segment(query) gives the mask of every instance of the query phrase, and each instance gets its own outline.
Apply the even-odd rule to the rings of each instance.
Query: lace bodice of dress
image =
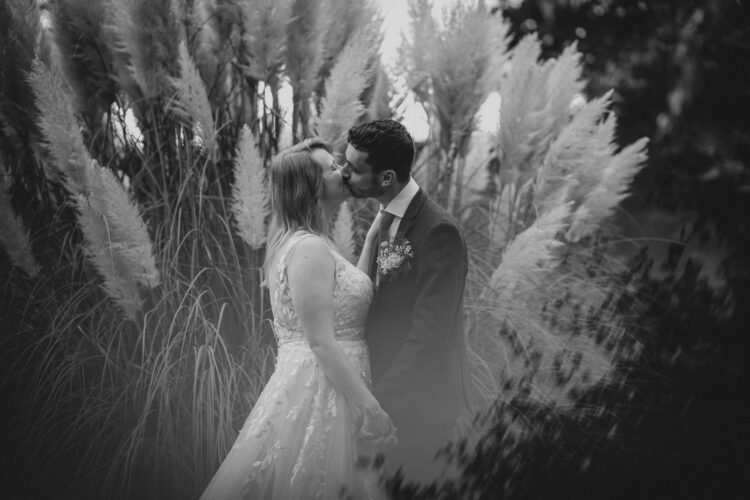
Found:
[[[333,299],[336,340],[364,340],[364,329],[367,315],[373,296],[373,286],[369,277],[349,262],[335,250],[330,250],[335,262],[335,271]],[[294,311],[289,288],[286,268],[292,253],[298,242],[307,237],[320,237],[306,232],[298,232],[291,236],[281,249],[275,264],[276,282],[275,291],[271,298],[277,340],[280,345],[288,342],[307,341]]]

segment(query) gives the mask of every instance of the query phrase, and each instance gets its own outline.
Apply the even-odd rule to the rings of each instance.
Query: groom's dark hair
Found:
[[[368,153],[367,162],[372,166],[375,173],[390,169],[394,171],[399,182],[408,182],[412,164],[414,160],[415,149],[412,137],[403,125],[392,119],[379,119],[356,125],[348,130],[347,140],[350,145],[360,151]]]

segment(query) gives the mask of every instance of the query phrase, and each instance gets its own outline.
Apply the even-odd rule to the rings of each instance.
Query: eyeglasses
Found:
[[[339,164],[336,159],[335,156],[332,160],[330,167],[330,170],[335,171],[342,170],[345,166],[346,165]]]

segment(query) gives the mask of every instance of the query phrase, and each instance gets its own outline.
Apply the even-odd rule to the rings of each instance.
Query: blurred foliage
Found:
[[[491,424],[475,450],[462,443],[445,449],[443,455],[461,474],[421,488],[396,476],[388,484],[393,498],[634,499],[738,498],[749,489],[750,437],[747,430],[750,356],[750,144],[750,21],[747,1],[528,0],[499,2],[498,8],[512,24],[513,45],[532,32],[542,39],[542,58],[558,57],[572,42],[581,50],[587,98],[614,88],[613,106],[618,118],[618,141],[622,146],[642,136],[649,137],[649,160],[632,185],[633,196],[623,203],[618,225],[638,250],[629,252],[629,270],[621,274],[625,292],[618,300],[618,307],[632,315],[633,303],[643,306],[638,318],[632,318],[633,340],[643,346],[639,357],[622,362],[617,369],[627,383],[593,387],[578,396],[574,405],[602,415],[593,419],[565,418],[586,412],[554,413],[523,393],[501,403],[486,418]]]
[[[617,414],[617,437],[613,440],[595,440],[594,434],[580,433],[580,425],[558,419],[552,425],[543,407],[523,412],[523,416],[506,418],[528,401],[508,401],[484,438],[484,447],[471,459],[458,448],[447,453],[461,464],[463,481],[411,492],[418,498],[732,498],[749,487],[750,441],[746,427],[750,417],[746,405],[749,386],[750,264],[750,121],[747,111],[750,98],[750,18],[747,1],[557,1],[529,0],[520,2],[501,2],[500,8],[512,24],[513,44],[530,31],[538,33],[543,43],[543,57],[556,57],[573,41],[582,52],[588,97],[614,87],[613,107],[618,117],[618,140],[622,145],[644,135],[650,138],[649,161],[634,183],[632,197],[625,201],[619,221],[627,236],[654,238],[631,255],[631,297],[648,305],[636,326],[643,351],[638,360],[625,362],[620,368],[627,376],[628,386],[613,387],[596,401],[608,401]],[[521,418],[527,427],[547,436],[547,440],[512,442],[507,431]],[[668,217],[672,226],[648,226],[650,220]],[[640,228],[629,227],[630,219],[642,223]],[[508,462],[508,454],[524,458]],[[394,491],[408,491],[401,484]]]
[[[675,243],[671,259],[665,264],[667,279],[649,278],[654,262],[645,246],[633,259],[628,270],[618,276],[627,293],[618,296],[615,308],[632,314],[634,302],[644,307],[639,318],[633,318],[631,334],[643,347],[640,357],[620,363],[621,383],[600,383],[578,394],[573,407],[564,412],[555,412],[528,393],[521,393],[508,400],[498,400],[493,410],[477,418],[487,429],[475,447],[464,441],[453,443],[441,451],[441,457],[456,471],[427,486],[411,483],[398,474],[385,483],[393,499],[587,499],[730,499],[748,488],[748,444],[746,424],[750,419],[750,412],[744,403],[749,388],[736,350],[746,349],[745,328],[725,314],[732,304],[728,291],[716,293],[699,274],[700,266],[690,262],[683,271],[676,268],[682,246]]]
[[[614,87],[613,106],[619,118],[618,135],[623,144],[642,136],[650,137],[650,165],[636,178],[635,195],[629,206],[646,203],[653,207],[671,210],[689,210],[697,212],[699,222],[714,221],[722,238],[747,250],[750,239],[750,224],[747,216],[750,203],[750,115],[746,111],[750,106],[750,8],[747,2],[732,0],[651,1],[609,0],[593,1],[579,0],[527,0],[517,7],[503,6],[503,13],[514,26],[517,38],[530,31],[537,31],[543,42],[545,56],[555,56],[573,41],[583,54],[584,74],[588,80],[587,95],[598,95]],[[748,265],[746,260],[733,268],[735,278],[748,279],[747,273],[737,274]],[[737,249],[736,259],[746,259],[747,253]]]

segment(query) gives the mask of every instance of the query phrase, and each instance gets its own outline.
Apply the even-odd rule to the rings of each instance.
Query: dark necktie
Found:
[[[381,247],[383,242],[390,242],[390,228],[395,218],[395,215],[391,213],[381,209],[381,216],[379,232],[379,237],[378,241],[379,245],[378,249]]]

